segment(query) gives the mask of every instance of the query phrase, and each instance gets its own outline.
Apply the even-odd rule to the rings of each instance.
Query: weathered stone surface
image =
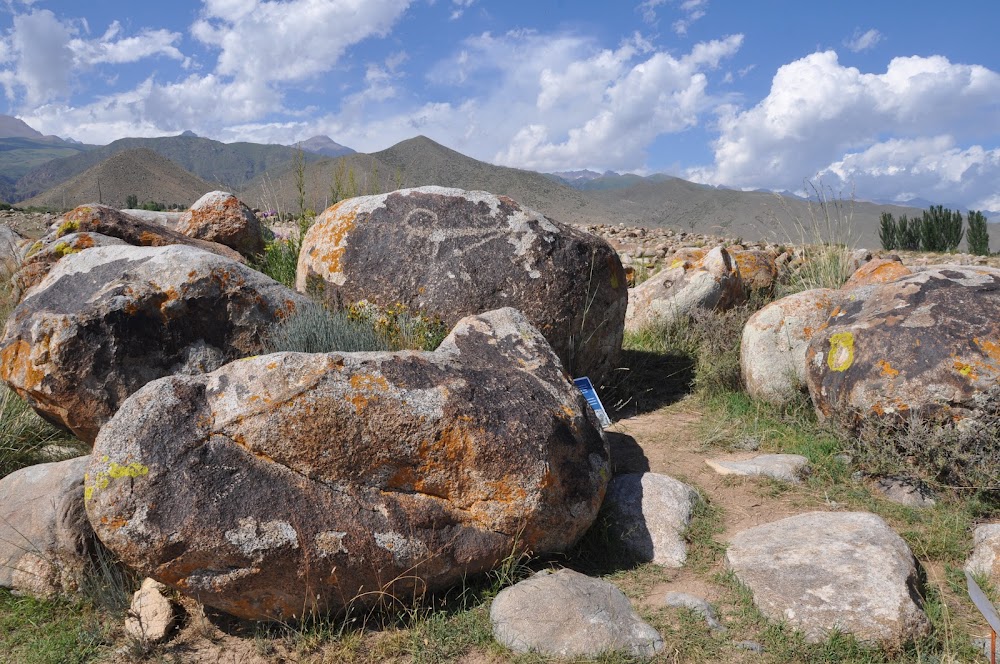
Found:
[[[221,244],[231,248],[248,257],[262,253],[264,249],[264,239],[261,226],[255,214],[233,194],[220,191],[215,191],[203,194],[177,222],[177,230],[187,236]]]
[[[739,580],[751,590],[757,607],[771,620],[782,621],[803,632],[810,643],[822,641],[834,631],[853,635],[862,642],[887,646],[896,646],[927,634],[931,625],[921,606],[917,569],[913,555],[903,540],[878,516],[866,513],[834,513],[814,512],[795,516],[744,531],[734,537],[726,553],[726,561]]]
[[[127,400],[99,434],[87,482],[88,514],[102,540],[130,566],[207,604],[247,619],[286,619],[307,610],[339,610],[349,603],[371,605],[391,595],[404,602],[489,569],[512,553],[561,551],[576,541],[592,523],[602,501],[609,472],[608,446],[586,401],[565,375],[546,341],[518,311],[509,308],[463,319],[435,352],[325,354],[281,353],[235,361],[208,375],[168,377],[151,383]]]
[[[156,644],[165,640],[174,627],[176,615],[173,604],[165,594],[167,587],[151,578],[145,578],[142,583],[139,590],[135,592],[124,624],[126,633],[132,638],[145,644]]]
[[[609,485],[605,504],[609,519],[609,529],[621,542],[627,552],[639,561],[650,561],[666,567],[678,568],[684,565],[687,552],[683,534],[691,519],[693,509],[700,497],[693,488],[668,476],[648,472],[643,474],[633,473],[616,476]]]
[[[623,334],[623,319],[627,302],[626,278],[617,254],[606,241],[574,227],[554,222],[504,196],[435,187],[424,187],[342,201],[321,214],[304,239],[298,266],[297,287],[301,292],[322,284],[327,298],[340,304],[366,300],[382,307],[399,306],[438,317],[449,326],[461,317],[505,306],[517,307],[543,333],[568,372],[575,376],[587,375],[597,384],[616,366]]]
[[[875,259],[863,264],[848,280],[841,290],[850,290],[862,286],[881,283],[887,283],[914,273],[911,269],[903,265],[898,256]]]
[[[84,474],[88,461],[86,456],[65,461],[35,465],[13,472],[0,480],[0,586],[42,596],[76,591],[85,571],[88,551],[93,540],[93,532],[84,512],[83,495]]]
[[[498,642],[517,653],[535,652],[558,657],[595,657],[603,653],[623,652],[636,657],[652,657],[663,649],[663,640],[658,632],[637,615],[625,594],[606,580],[591,578],[567,568],[555,572],[543,571],[500,592],[492,602],[490,614],[494,637]]]
[[[46,243],[38,242],[29,247],[24,260],[12,278],[12,282],[17,296],[23,295],[27,290],[41,282],[55,264],[65,256],[98,246],[111,246],[126,245],[127,243],[120,239],[95,233],[75,232],[61,237],[58,241]]]
[[[731,250],[730,254],[737,267],[744,286],[750,290],[765,293],[772,293],[778,278],[778,272],[776,264],[776,255],[772,252],[760,250]]]
[[[793,454],[766,454],[743,460],[706,460],[706,464],[716,472],[723,475],[762,476],[786,482],[797,483],[801,481],[802,476],[809,472],[809,463],[806,457]]]
[[[971,573],[986,575],[994,586],[1000,588],[1000,523],[992,523],[978,526],[975,530],[973,540],[974,549],[964,568]]]
[[[747,393],[753,397],[779,405],[791,402],[806,389],[806,354],[809,342],[815,333],[824,329],[828,324],[829,315],[841,297],[839,291],[816,289],[794,294],[768,304],[753,315],[744,326],[740,350],[741,372]]]
[[[727,251],[721,247],[716,247],[707,253],[701,260],[694,264],[677,259],[671,268],[663,270],[630,291],[625,323],[626,329],[637,330],[656,321],[665,322],[691,314],[698,309],[713,310],[724,310],[742,302],[745,297],[744,287],[738,268]]]
[[[11,315],[0,343],[0,376],[44,417],[70,430],[82,440],[92,443],[100,426],[112,416],[124,399],[149,381],[168,374],[209,371],[228,361],[262,352],[265,335],[276,321],[309,300],[259,273],[220,256],[185,246],[150,247],[106,246],[67,255],[25,297]]]
[[[234,250],[220,244],[186,236],[159,224],[129,216],[116,209],[104,205],[88,204],[75,208],[58,219],[52,226],[53,230],[41,240],[43,245],[56,244],[66,235],[78,232],[100,234],[120,239],[133,246],[157,246],[180,245],[195,247],[243,263],[243,257]]]
[[[716,632],[724,632],[728,629],[719,622],[716,613],[709,603],[705,599],[686,593],[673,591],[665,594],[664,603],[668,607],[689,609],[704,618],[709,629]]]
[[[814,333],[807,350],[807,385],[818,414],[823,418],[832,417],[850,427],[864,417],[945,416],[958,420],[973,411],[973,399],[984,394],[1000,380],[1000,269],[981,267],[938,266],[883,284],[873,284],[845,292],[821,333]]]

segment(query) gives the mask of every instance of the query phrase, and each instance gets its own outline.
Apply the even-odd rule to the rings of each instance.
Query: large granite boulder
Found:
[[[779,275],[776,262],[777,255],[771,251],[752,249],[730,249],[729,252],[738,269],[743,284],[749,291],[766,295],[772,293],[777,283]]]
[[[39,242],[31,247],[12,278],[12,284],[18,298],[34,286],[41,282],[55,264],[65,256],[98,246],[108,246],[127,245],[128,243],[118,238],[97,233],[73,232],[59,238],[58,241],[45,243]]]
[[[508,306],[521,310],[548,341],[568,372],[575,376],[589,375],[596,385],[617,365],[623,334],[623,319],[627,302],[627,283],[618,255],[606,241],[574,227],[554,222],[504,196],[436,187],[424,187],[346,200],[322,212],[304,239],[298,265],[297,288],[301,291],[323,290],[327,299],[336,304],[351,304],[365,299],[381,307],[401,307],[440,319],[449,326],[464,316]]]
[[[84,475],[88,462],[87,456],[65,461],[35,465],[18,470],[0,479],[0,586],[40,596],[76,592],[86,570],[89,552],[94,541],[94,534],[84,512],[83,491]]]
[[[244,256],[248,257],[263,253],[265,243],[261,225],[253,211],[230,192],[214,191],[205,194],[194,203],[176,222],[178,231],[190,237],[218,243],[234,249]]]
[[[101,425],[111,417],[124,399],[151,380],[170,374],[213,370],[225,362],[262,352],[266,335],[275,323],[297,307],[307,305],[308,299],[246,266],[217,255],[186,246],[136,247],[126,245],[98,247],[66,255],[35,288],[29,291],[11,315],[0,341],[0,376],[45,418],[66,428],[83,441],[93,442]]]
[[[865,417],[946,417],[956,421],[977,410],[973,403],[1000,380],[1000,269],[984,267],[934,266],[886,283],[874,283],[845,292],[820,332],[814,332],[807,348],[807,385],[818,415],[852,426]]]
[[[174,231],[181,232],[181,220],[185,213],[180,211],[157,211],[141,209],[122,209],[121,212],[128,215],[142,220],[160,225]]]
[[[491,604],[490,615],[494,637],[500,643],[516,653],[534,652],[561,658],[592,658],[616,652],[632,657],[651,658],[661,651],[665,645],[660,634],[640,617],[622,591],[606,580],[588,577],[567,568],[555,572],[543,571],[500,592]]]
[[[814,289],[787,296],[767,305],[754,314],[744,326],[740,349],[741,376],[746,390],[750,396],[779,405],[790,403],[800,394],[806,391],[806,352],[813,335],[827,327],[830,314],[842,296],[841,292],[827,289]]]
[[[4,224],[0,224],[0,278],[5,278],[15,271],[19,263],[20,247],[24,240],[18,233],[8,226]]]
[[[654,323],[665,323],[688,316],[699,310],[725,310],[745,301],[745,290],[738,267],[724,247],[716,247],[694,263],[678,259],[668,268],[661,271],[632,290],[629,297],[625,323],[626,329],[637,330]]]
[[[326,354],[279,353],[236,361],[204,376],[171,376],[149,384],[127,400],[98,436],[86,486],[87,512],[100,538],[131,567],[223,611],[248,619],[286,619],[308,613],[409,601],[491,568],[510,555],[565,551],[595,520],[609,477],[608,448],[595,417],[542,336],[518,311],[508,308],[462,319],[436,351]]]
[[[821,642],[835,632],[852,635],[863,643],[894,648],[929,633],[931,623],[923,611],[916,562],[905,542],[879,517],[873,514],[813,512],[790,517],[740,532],[732,540],[726,554],[727,565],[752,593],[754,602],[763,614],[771,620],[784,622],[803,633],[808,642]]]

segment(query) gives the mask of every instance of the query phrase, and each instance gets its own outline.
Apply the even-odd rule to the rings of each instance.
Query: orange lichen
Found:
[[[879,259],[875,259],[865,264],[855,272],[842,288],[846,290],[869,284],[887,283],[912,274],[911,270],[898,261]]]
[[[954,369],[961,375],[972,380],[978,379],[978,375],[973,365],[961,361],[956,359],[954,362]]]
[[[40,387],[47,373],[37,369],[31,358],[31,345],[25,341],[20,339],[4,348],[0,354],[0,378],[15,385],[20,389],[31,391]],[[48,346],[48,339],[44,338],[43,343]]]
[[[885,377],[894,378],[898,376],[900,372],[897,369],[893,368],[889,362],[885,360],[881,360],[876,364],[881,370],[881,374]]]
[[[977,338],[972,339],[987,356],[995,362],[1000,364],[1000,344]]]
[[[340,261],[346,249],[344,243],[347,236],[355,228],[357,213],[352,211],[340,217],[335,217],[330,221],[314,227],[312,231],[315,235],[312,243],[314,248],[310,250],[309,255],[315,256],[317,261],[324,265],[328,273],[335,273],[340,271]],[[325,252],[316,256],[318,250]]]

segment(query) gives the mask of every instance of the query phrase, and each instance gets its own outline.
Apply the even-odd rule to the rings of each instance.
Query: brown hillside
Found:
[[[24,207],[32,206],[66,210],[85,203],[98,202],[121,208],[125,207],[128,195],[135,195],[141,204],[149,201],[169,205],[189,206],[205,193],[217,188],[149,149],[139,148],[120,152],[71,179],[23,202]]]

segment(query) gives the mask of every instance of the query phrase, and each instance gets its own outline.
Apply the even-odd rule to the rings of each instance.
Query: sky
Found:
[[[766,0],[174,0],[168,3],[128,0],[0,0],[0,79],[7,110],[44,133],[101,145],[126,136],[163,136],[188,130],[216,140],[290,144],[320,134],[362,152],[378,151],[420,133],[472,157],[497,164],[548,172],[582,169],[669,174],[716,186],[803,192],[812,183],[836,193],[871,200],[925,200],[973,209],[1000,210],[1000,1],[875,0],[808,3]]]

